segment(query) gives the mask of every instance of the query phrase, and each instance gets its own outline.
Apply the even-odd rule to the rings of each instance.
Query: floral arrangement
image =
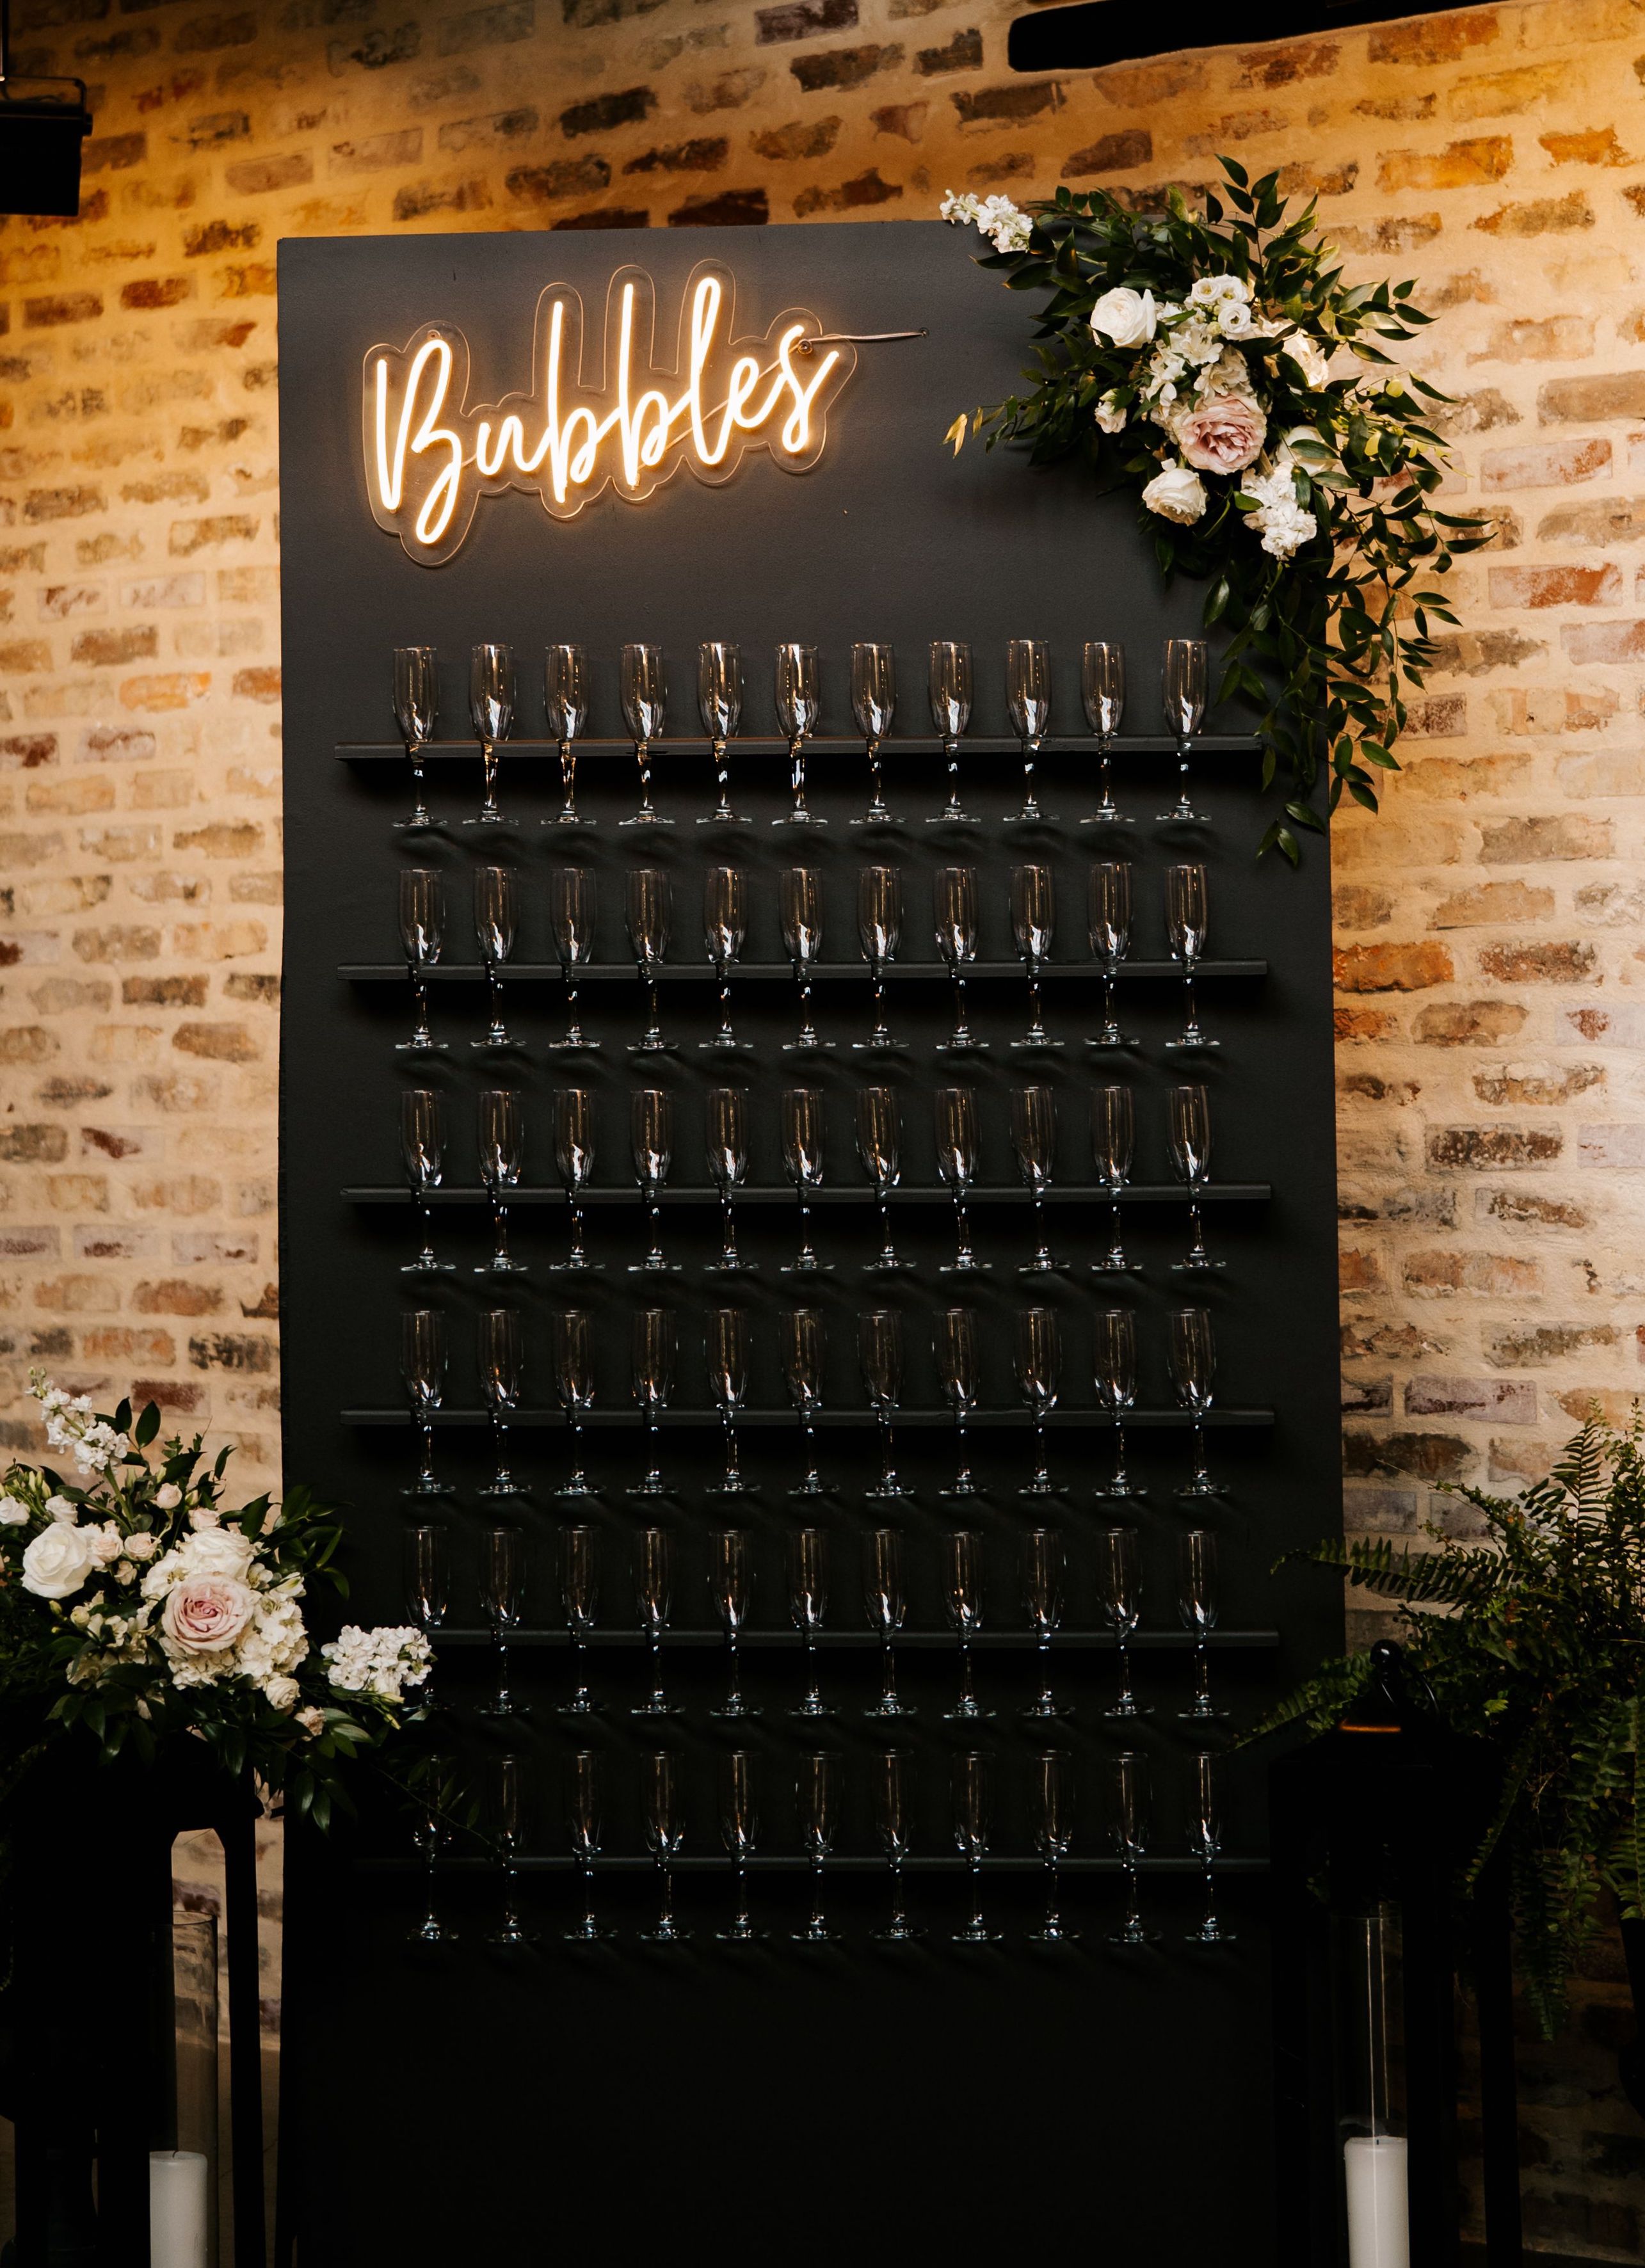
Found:
[[[1420,688],[1435,652],[1432,624],[1455,622],[1437,585],[1458,554],[1489,541],[1489,525],[1435,506],[1448,460],[1432,418],[1451,398],[1393,362],[1377,341],[1405,342],[1431,320],[1413,302],[1413,284],[1347,286],[1309,207],[1290,221],[1273,174],[1250,184],[1243,167],[1224,158],[1228,203],[1208,193],[1199,217],[1173,188],[1163,215],[1138,216],[1108,192],[1058,195],[1025,213],[1003,196],[947,195],[942,217],[978,229],[994,247],[977,264],[1003,273],[1008,288],[1050,294],[1038,317],[1032,390],[958,417],[947,436],[957,452],[970,432],[1026,445],[1033,464],[1078,456],[1109,486],[1134,485],[1163,571],[1206,579],[1205,624],[1228,630],[1218,700],[1237,696],[1259,710],[1266,787],[1283,773],[1284,805],[1260,844],[1298,860],[1297,829],[1324,826],[1309,795],[1327,757],[1333,810],[1344,793],[1374,812],[1376,772],[1398,769],[1392,748],[1407,721],[1405,688]]]
[[[266,1787],[325,1825],[337,1791],[338,1766],[413,1717],[432,1660],[426,1637],[412,1627],[343,1628],[337,1640],[313,1648],[304,1616],[307,1587],[315,1578],[347,1588],[330,1562],[342,1534],[336,1520],[300,1487],[229,1510],[221,1489],[230,1450],[204,1464],[201,1437],[157,1442],[160,1413],[151,1403],[134,1420],[129,1402],[106,1416],[33,1372],[30,1389],[43,1410],[48,1443],[71,1461],[76,1477],[16,1461],[0,1476],[0,1702],[23,1712],[26,1727],[8,1764],[17,1772],[59,1731],[82,1726],[110,1756],[129,1747],[149,1754],[169,1734],[198,1735],[233,1774],[250,1766]]]
[[[1546,2035],[1557,2027],[1571,1970],[1594,1927],[1599,1891],[1610,1890],[1627,1921],[1645,1920],[1645,1436],[1637,1412],[1629,1432],[1621,1434],[1595,1418],[1572,1440],[1552,1474],[1510,1500],[1447,1484],[1483,1515],[1484,1539],[1467,1544],[1430,1526],[1430,1549],[1405,1550],[1386,1540],[1332,1540],[1303,1556],[1401,1603],[1406,1661],[1453,1729],[1488,1740],[1501,1758],[1502,1793],[1496,1816],[1471,1869],[1470,1881],[1498,1848],[1504,1850],[1526,1996]],[[1323,1666],[1258,1731],[1299,1720],[1324,1731],[1365,1683],[1370,1662],[1363,1652]]]

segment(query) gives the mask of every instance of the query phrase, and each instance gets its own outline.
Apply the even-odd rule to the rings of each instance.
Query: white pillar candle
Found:
[[[1377,2135],[1352,2137],[1345,2144],[1349,2268],[1409,2268],[1410,2255],[1406,2140],[1401,2136]]]
[[[208,2160],[202,2152],[151,2152],[151,2268],[209,2268]]]

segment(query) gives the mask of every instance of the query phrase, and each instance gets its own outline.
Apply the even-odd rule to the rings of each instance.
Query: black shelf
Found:
[[[1228,1408],[1210,1410],[1199,1422],[1214,1430],[1267,1428],[1275,1423],[1272,1410]],[[1077,1408],[1053,1410],[1045,1423],[1051,1431],[1111,1431],[1114,1420],[1106,1411]],[[809,1423],[816,1430],[874,1430],[880,1422],[871,1408],[815,1410]],[[1031,1422],[1027,1410],[978,1410],[967,1415],[965,1431],[1030,1431]],[[639,1410],[594,1410],[584,1414],[579,1430],[643,1432],[648,1430]],[[416,1421],[408,1409],[344,1409],[340,1418],[349,1426],[410,1428]],[[1194,1421],[1186,1410],[1136,1409],[1123,1414],[1125,1428],[1187,1430]],[[718,1409],[668,1408],[660,1431],[722,1428],[724,1421]],[[800,1420],[793,1410],[750,1410],[737,1413],[736,1431],[783,1429],[797,1434]],[[942,1428],[954,1432],[956,1425],[952,1412],[930,1408],[900,1410],[892,1421],[894,1431]],[[563,1410],[525,1409],[509,1414],[507,1430],[572,1430]],[[433,1414],[433,1425],[439,1429],[486,1427],[492,1423],[489,1410],[444,1407]]]
[[[1267,960],[1206,960],[1195,964],[1195,982],[1211,978],[1258,979],[1268,975]],[[340,965],[337,975],[347,983],[408,984],[411,972],[402,963]],[[488,975],[483,964],[440,961],[417,970],[418,980],[437,983],[482,983]],[[653,975],[661,984],[718,985],[718,971],[705,962],[662,962]],[[1169,959],[1122,961],[1116,973],[1121,979],[1183,981],[1184,971],[1182,962]],[[498,973],[504,983],[565,983],[559,963],[503,962]],[[899,961],[887,963],[885,976],[888,984],[912,980],[948,983],[951,973],[941,961]],[[616,983],[634,986],[640,981],[634,962],[589,964],[575,971],[576,986]],[[1026,976],[1021,961],[972,962],[962,971],[968,984],[999,982],[1022,984]],[[808,974],[813,985],[847,983],[867,987],[871,978],[867,962],[815,964]],[[795,984],[794,970],[787,962],[733,964],[733,985],[753,982]],[[1079,979],[1095,986],[1106,973],[1096,962],[1047,962],[1037,972],[1044,983]]]
[[[970,1875],[972,1863],[957,1854],[909,1854],[901,1869],[904,1874]],[[811,1861],[802,1854],[754,1852],[744,1863],[750,1874],[811,1874]],[[1045,1861],[1036,1855],[987,1854],[979,1862],[984,1875],[1044,1874]],[[1144,1856],[1137,1869],[1141,1875],[1204,1877],[1203,1862],[1190,1857]],[[582,1874],[585,1863],[568,1855],[521,1853],[514,1860],[515,1870],[525,1873]],[[728,1856],[682,1853],[669,1865],[669,1874],[731,1876],[733,1865]],[[889,1876],[885,1858],[842,1853],[825,1861],[824,1879],[841,1874]],[[1058,1874],[1119,1876],[1125,1872],[1118,1858],[1071,1855],[1059,1863]],[[658,1874],[657,1861],[649,1855],[601,1855],[592,1862],[594,1874]],[[441,1858],[438,1874],[500,1872],[498,1861],[487,1854]],[[1258,1874],[1268,1870],[1265,1858],[1232,1855],[1215,1861],[1214,1874]],[[410,1873],[421,1869],[422,1860],[394,1858],[366,1861],[376,1870]]]
[[[1038,1653],[1038,1636],[1027,1630],[986,1629],[972,1632],[967,1642],[970,1651]],[[1273,1651],[1280,1644],[1277,1630],[1228,1630],[1212,1631],[1206,1643],[1214,1651]],[[1129,1651],[1184,1653],[1193,1650],[1196,1639],[1187,1630],[1137,1630],[1127,1641]],[[883,1642],[876,1631],[867,1629],[822,1630],[811,1642],[826,1651],[879,1651]],[[1112,1630],[1060,1630],[1050,1641],[1053,1653],[1117,1650]],[[638,1629],[596,1629],[578,1643],[601,1651],[643,1651],[650,1648],[650,1635]],[[506,1645],[511,1653],[518,1647],[570,1652],[572,1641],[566,1629],[516,1629],[507,1633]],[[905,1650],[955,1653],[958,1639],[953,1631],[912,1630],[898,1633],[894,1645],[899,1655]],[[790,1630],[744,1630],[739,1636],[738,1649],[800,1651],[805,1644],[800,1632]],[[491,1631],[439,1625],[430,1634],[437,1648],[492,1648],[498,1642]],[[727,1650],[727,1641],[722,1630],[669,1629],[663,1633],[663,1647]]]
[[[734,785],[736,765],[746,757],[788,759],[788,741],[779,733],[737,735],[728,743]],[[1160,755],[1177,758],[1179,742],[1172,736],[1161,733],[1116,736],[1108,746],[1113,757]],[[1263,743],[1257,735],[1209,734],[1191,740],[1191,756],[1258,755]],[[409,762],[402,743],[335,743],[334,757],[344,762],[392,762],[403,766]],[[709,761],[711,745],[702,734],[668,734],[648,744],[653,761],[692,756]],[[558,761],[558,741],[521,735],[497,744],[498,760]],[[815,735],[805,741],[807,755],[852,756],[866,769],[865,744],[860,735]],[[935,755],[943,747],[936,734],[894,735],[881,743],[882,758],[889,763],[901,755]],[[575,742],[579,766],[585,757],[634,759],[634,742],[629,738],[588,736]],[[469,737],[429,742],[420,752],[424,762],[478,761],[478,741]],[[963,756],[1021,751],[1015,736],[967,733],[959,742]],[[1088,734],[1048,735],[1039,746],[1042,759],[1060,755],[1097,753],[1097,740]]]
[[[1096,1185],[1054,1186],[1043,1193],[1042,1203],[1059,1207],[1187,1204],[1193,1195],[1203,1204],[1257,1204],[1269,1202],[1273,1193],[1270,1183],[1208,1184],[1193,1193],[1182,1184],[1130,1184],[1115,1192]],[[826,1187],[806,1192],[807,1207],[849,1207],[867,1212],[876,1210],[878,1201],[870,1188]],[[974,1184],[966,1191],[966,1211],[1006,1206],[1027,1209],[1034,1200],[1022,1187],[984,1187]],[[369,1185],[344,1188],[343,1200],[355,1205],[413,1207],[413,1197],[404,1186]],[[479,1185],[447,1184],[414,1200],[437,1208],[491,1205],[490,1194]],[[509,1210],[522,1205],[567,1209],[570,1200],[559,1186],[519,1184],[504,1193]],[[580,1191],[578,1208],[625,1208],[638,1214],[645,1209],[638,1189],[600,1187]],[[948,1189],[904,1186],[889,1193],[892,1210],[952,1207],[953,1198]],[[740,1213],[745,1206],[798,1209],[794,1189],[741,1186],[734,1191],[734,1204]],[[663,1207],[719,1206],[722,1197],[715,1188],[665,1185],[659,1194]]]

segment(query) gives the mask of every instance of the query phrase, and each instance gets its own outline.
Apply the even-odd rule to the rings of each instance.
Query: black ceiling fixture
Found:
[[[85,83],[77,78],[18,78],[10,73],[11,45],[8,0],[0,0],[0,214],[72,217],[77,216],[83,144],[92,127]]]
[[[1457,13],[1457,7],[1437,11],[1429,4],[1402,5],[1385,0],[1280,0],[1257,12],[1232,40],[1226,11],[1199,0],[1169,14],[1156,15],[1122,0],[1081,0],[1081,4],[1043,9],[1014,19],[1008,31],[1007,62],[1012,70],[1027,73],[1071,68],[1090,69],[1206,47],[1259,44],[1440,12]],[[1463,7],[1484,4],[1484,0],[1461,0]]]

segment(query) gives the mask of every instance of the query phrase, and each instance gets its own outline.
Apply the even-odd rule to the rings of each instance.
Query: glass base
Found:
[[[864,1708],[863,1714],[866,1719],[878,1720],[911,1719],[919,1714],[917,1707],[897,1699],[889,1701],[882,1700]]]
[[[911,1052],[910,1042],[888,1035],[855,1041],[850,1043],[852,1052],[879,1056],[892,1055],[906,1055]]]
[[[819,1037],[807,1040],[792,1040],[782,1043],[780,1052],[786,1055],[806,1057],[820,1053],[835,1051],[837,1042]]]
[[[760,1718],[764,1713],[760,1708],[743,1700],[733,1704],[728,1702],[710,1709],[706,1712],[709,1718],[715,1720],[743,1721]]]
[[[864,1264],[863,1273],[886,1275],[913,1270],[918,1267],[917,1262],[896,1255],[887,1256],[882,1255]]]
[[[1020,1714],[1025,1720],[1071,1722],[1076,1713],[1073,1706],[1037,1700],[1022,1708]]]
[[[719,1481],[707,1486],[704,1493],[715,1497],[742,1497],[756,1498],[762,1494],[760,1484],[744,1477],[722,1476]]]
[[[902,817],[889,811],[872,811],[848,820],[849,827],[902,827],[906,823]]]
[[[756,1052],[755,1043],[750,1041],[717,1035],[709,1039],[697,1043],[698,1050],[725,1054],[752,1054]]]
[[[1139,1925],[1133,1927],[1126,1926],[1108,1933],[1106,1942],[1114,1946],[1144,1947],[1159,1942],[1159,1933]]]
[[[838,1942],[840,1933],[824,1925],[809,1924],[791,1933],[792,1941],[813,1945]]]
[[[1187,1724],[1212,1724],[1228,1721],[1230,1712],[1213,1704],[1203,1705],[1195,1704],[1176,1712],[1177,1721]]]
[[[960,809],[945,809],[941,814],[926,816],[923,823],[927,826],[980,826],[983,822],[979,817]]]
[[[818,1477],[815,1479],[809,1477],[789,1488],[786,1492],[788,1498],[816,1500],[830,1498],[833,1493],[832,1484]]]
[[[871,1484],[863,1491],[865,1498],[877,1501],[912,1499],[917,1496],[917,1490],[911,1485],[894,1481],[888,1483],[882,1482]]]
[[[674,1055],[679,1052],[677,1045],[664,1039],[643,1039],[639,1042],[628,1043],[626,1052],[645,1056]]]
[[[487,1933],[484,1942],[492,1947],[505,1949],[516,1949],[532,1947],[540,1942],[537,1934],[517,1923],[510,1923]]]
[[[1163,1042],[1166,1052],[1200,1052],[1214,1050],[1221,1047],[1219,1040],[1202,1036],[1181,1036]]]
[[[488,1720],[513,1722],[529,1719],[532,1712],[528,1706],[510,1701],[505,1703],[495,1700],[477,1706],[476,1714]]]
[[[1076,1943],[1080,1940],[1081,1933],[1077,1930],[1061,1924],[1047,1926],[1026,1933],[1027,1940],[1031,1943],[1051,1946]]]
[[[390,824],[396,832],[439,834],[444,831],[442,823],[436,821],[432,814],[419,809],[403,819],[396,820]]]
[[[525,1050],[526,1043],[505,1033],[491,1034],[468,1042],[470,1049],[476,1052],[491,1054],[520,1053]]]
[[[1003,1933],[990,1928],[985,1924],[971,1922],[952,1933],[950,1941],[955,1944],[972,1945],[976,1946],[995,1944],[1002,1941]]]
[[[605,1263],[583,1257],[547,1264],[545,1272],[557,1275],[564,1273],[587,1274],[605,1271]]]
[[[456,1931],[434,1917],[431,1917],[407,1933],[407,1942],[413,1945],[433,1947],[451,1945],[459,1941]]]
[[[1052,1256],[1043,1258],[1036,1256],[1029,1261],[1019,1264],[1016,1272],[1027,1275],[1040,1275],[1069,1272],[1069,1263]]]
[[[572,1700],[557,1705],[555,1714],[564,1717],[586,1717],[603,1712],[604,1704],[592,1698]]]
[[[1020,1498],[1054,1498],[1065,1496],[1066,1492],[1063,1486],[1047,1479],[1031,1481],[1020,1486],[1015,1492]]]
[[[1081,827],[1094,826],[1135,825],[1135,820],[1115,808],[1101,808],[1079,821]]]
[[[1212,1499],[1222,1497],[1227,1492],[1221,1484],[1211,1480],[1190,1482],[1177,1488],[1174,1492],[1179,1499]]]
[[[717,1275],[749,1275],[759,1272],[759,1264],[755,1261],[741,1257],[729,1260],[719,1259],[704,1264],[704,1272]]]
[[[1089,1050],[1100,1052],[1110,1052],[1135,1049],[1141,1044],[1138,1036],[1117,1033],[1112,1035],[1100,1035],[1088,1038],[1084,1043]]]
[[[671,1497],[671,1491],[667,1484],[660,1479],[646,1478],[630,1485],[623,1491],[627,1497],[661,1499]]]
[[[984,1494],[973,1480],[969,1480],[963,1482],[957,1481],[937,1491],[940,1499],[946,1501],[975,1499]]]
[[[693,1933],[676,1923],[672,1923],[667,1926],[660,1925],[649,1930],[638,1933],[639,1941],[652,1944],[674,1945],[690,1942]]]
[[[934,1051],[939,1054],[980,1052],[990,1051],[991,1042],[968,1035],[949,1039],[937,1043]]]
[[[1023,809],[1014,814],[1007,814],[1000,821],[1003,828],[1026,828],[1059,825],[1059,816],[1036,808]]]
[[[1236,1933],[1213,1920],[1184,1933],[1184,1942],[1207,1945],[1230,1945],[1237,1941]]]
[[[644,1703],[632,1705],[628,1713],[632,1717],[656,1719],[675,1718],[684,1713],[681,1705],[662,1701],[649,1700]]]
[[[476,1490],[476,1495],[483,1498],[507,1498],[529,1497],[531,1491],[528,1486],[505,1476]]]
[[[1224,1260],[1208,1256],[1201,1258],[1188,1258],[1170,1264],[1170,1273],[1208,1274],[1223,1269],[1227,1264]]]
[[[683,1272],[683,1263],[647,1258],[640,1263],[629,1264],[626,1272],[651,1276]]]
[[[1148,1493],[1146,1486],[1127,1483],[1122,1485],[1110,1484],[1094,1487],[1092,1493],[1098,1500],[1126,1502],[1145,1500]]]
[[[815,1702],[804,1701],[791,1707],[785,1712],[789,1718],[800,1720],[818,1721],[833,1719],[837,1713],[834,1708],[824,1701],[819,1700]]]
[[[544,1053],[550,1056],[561,1054],[582,1052],[600,1052],[601,1044],[596,1039],[585,1035],[577,1037],[568,1036],[546,1044]]]
[[[455,1263],[433,1260],[419,1260],[402,1264],[400,1273],[412,1276],[432,1276],[455,1272]]]
[[[419,1481],[402,1488],[400,1493],[405,1497],[416,1498],[450,1498],[455,1495],[455,1491],[450,1484],[437,1481],[426,1482]]]
[[[1128,1704],[1115,1703],[1105,1707],[1102,1713],[1105,1718],[1112,1720],[1127,1721],[1141,1720],[1154,1715],[1153,1707],[1132,1701]]]
[[[1008,1042],[1008,1050],[1012,1052],[1031,1051],[1036,1052],[1063,1051],[1066,1042],[1047,1035],[1029,1035]]]
[[[1156,824],[1182,824],[1209,825],[1213,823],[1210,815],[1199,813],[1180,805],[1165,813],[1154,814]]]
[[[798,809],[778,816],[771,821],[773,828],[783,828],[791,827],[809,828],[825,828],[829,823],[827,820],[814,814],[808,809]]]
[[[600,1491],[594,1485],[584,1480],[566,1482],[550,1492],[557,1499],[599,1500]]]
[[[942,1712],[942,1721],[955,1723],[977,1723],[992,1720],[996,1717],[998,1712],[973,1702],[968,1705],[962,1704]]]
[[[515,823],[499,810],[490,810],[483,809],[478,813],[459,822],[463,828],[507,828]]]
[[[905,1944],[922,1939],[926,1932],[911,1923],[904,1922],[889,1924],[870,1933],[871,1939],[878,1943]]]
[[[752,821],[747,815],[727,811],[716,811],[708,814],[699,816],[694,823],[700,827],[719,827],[751,825]]]
[[[672,828],[675,823],[673,819],[653,811],[642,811],[618,821],[619,827],[624,828],[657,826]]]
[[[514,1260],[492,1258],[485,1263],[476,1264],[472,1271],[477,1276],[508,1275],[522,1275],[529,1271],[527,1264]]]
[[[449,1043],[442,1041],[432,1040],[420,1042],[412,1040],[395,1043],[395,1052],[419,1056],[443,1054],[450,1051]]]
[[[1100,1274],[1139,1277],[1144,1272],[1140,1263],[1132,1263],[1122,1255],[1118,1257],[1109,1254],[1089,1263],[1090,1271]]]
[[[938,1272],[942,1275],[971,1275],[992,1271],[992,1263],[970,1256],[952,1263],[940,1264]]]
[[[563,1941],[569,1944],[593,1944],[614,1940],[619,1933],[614,1929],[596,1925],[590,1926],[586,1921],[580,1925],[568,1928],[561,1933]]]
[[[559,813],[543,820],[540,823],[542,827],[590,828],[597,827],[599,821],[577,812],[563,810]]]
[[[717,1941],[727,1943],[741,1943],[749,1944],[763,1941],[769,1933],[749,1924],[734,1923],[714,1933]]]

